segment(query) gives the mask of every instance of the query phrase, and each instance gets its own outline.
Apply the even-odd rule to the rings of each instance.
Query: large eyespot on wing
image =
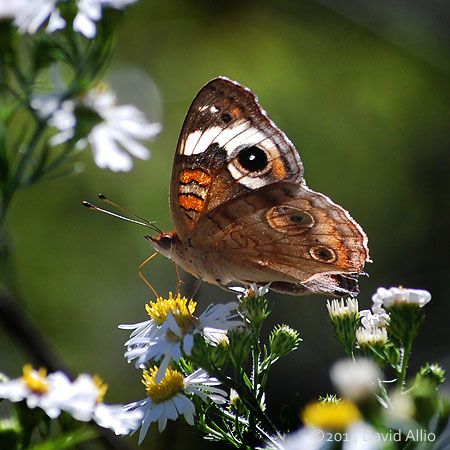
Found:
[[[271,208],[266,212],[266,220],[270,227],[281,233],[285,233],[291,236],[299,235],[304,233],[314,226],[315,220],[311,214],[304,210],[297,207],[285,205],[279,205]]]
[[[283,154],[286,173],[290,175],[295,174],[295,179],[300,180],[303,174],[303,167],[297,151],[285,134],[278,128],[259,104],[256,95],[249,89],[224,77],[219,77],[209,82],[202,88],[193,101],[184,122],[177,148],[177,154],[188,156],[199,155],[205,152],[211,144],[217,143],[221,147],[225,149],[231,160],[235,155],[233,154],[237,148],[257,146],[268,152],[268,160],[275,160],[273,150]],[[282,176],[282,169],[279,163],[277,173],[279,179],[288,179],[293,182],[292,177]]]

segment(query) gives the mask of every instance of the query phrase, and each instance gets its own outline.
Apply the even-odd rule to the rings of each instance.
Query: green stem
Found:
[[[401,392],[404,386],[404,384],[406,376],[406,372],[409,360],[411,354],[412,342],[410,341],[404,346],[403,350],[403,354],[401,370],[399,374],[398,381],[398,390]]]
[[[353,349],[353,345],[350,345],[346,346],[345,350],[347,354],[352,360],[353,361],[355,361],[355,358]]]
[[[253,392],[256,397],[258,397],[259,381],[259,360],[260,356],[259,345],[259,336],[257,332],[253,332],[254,336],[252,348],[253,370],[252,378]]]

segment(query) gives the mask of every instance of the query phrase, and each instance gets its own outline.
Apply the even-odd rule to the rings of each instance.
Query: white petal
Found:
[[[79,32],[89,39],[95,37],[96,33],[96,28],[95,23],[86,16],[86,15],[79,12],[76,16],[73,23],[73,30]]]
[[[188,334],[184,337],[183,342],[183,350],[186,355],[190,355],[194,344],[194,337],[192,334]]]
[[[139,435],[138,444],[140,445],[144,439],[147,433],[149,427],[152,422],[150,418],[150,414],[148,413],[145,417],[142,423],[141,429]]]
[[[155,383],[158,384],[163,380],[170,363],[171,359],[170,355],[166,354],[162,362],[154,379]]]
[[[167,417],[172,420],[176,420],[178,416],[177,410],[173,402],[171,401],[167,401],[166,404],[166,409]]]
[[[95,409],[93,420],[102,427],[112,429],[116,435],[126,435],[138,428],[142,421],[143,415],[143,409],[129,410],[124,409],[123,405],[112,405],[98,404]]]
[[[165,429],[167,422],[167,416],[164,411],[160,416],[158,420],[158,431],[161,433]]]
[[[53,32],[64,28],[66,24],[66,22],[61,16],[59,10],[54,10],[50,16],[48,24],[46,28],[46,32],[48,33],[52,33]]]

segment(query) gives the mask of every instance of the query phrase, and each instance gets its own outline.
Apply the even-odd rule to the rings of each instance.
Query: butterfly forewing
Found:
[[[176,231],[153,240],[157,248],[194,275],[224,287],[231,282],[239,282],[245,285],[255,282],[259,284],[271,282],[275,289],[293,294],[315,292],[336,295],[355,295],[358,290],[357,279],[369,257],[366,236],[361,228],[350,216],[346,210],[332,202],[329,198],[308,188],[303,178],[303,166],[295,147],[264,111],[251,91],[237,83],[222,77],[213,80],[203,87],[194,100],[187,114],[179,139],[173,167],[170,194],[170,204]],[[164,246],[158,245],[164,238]]]
[[[218,78],[207,84],[195,98],[187,114],[179,140],[172,174],[171,191],[171,207],[178,233],[184,236],[193,229],[201,216],[227,201],[245,192],[281,181],[301,181],[303,168],[299,155],[290,141],[275,125],[258,104],[256,96],[248,89],[225,78]]]

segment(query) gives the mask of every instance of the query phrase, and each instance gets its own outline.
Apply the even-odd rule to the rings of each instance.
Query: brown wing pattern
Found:
[[[363,231],[344,209],[334,203],[325,195],[315,192],[300,184],[284,182],[267,186],[222,205],[203,217],[197,225],[193,239],[201,243],[200,251],[205,254],[206,259],[213,255],[212,262],[219,261],[224,283],[234,280],[247,284],[251,282],[264,283],[273,282],[273,288],[293,293],[313,290],[341,295],[352,293],[358,288],[356,282],[351,282],[353,276],[361,273],[368,257],[367,238]]]
[[[192,230],[201,217],[229,200],[249,191],[280,181],[302,181],[303,167],[296,149],[286,136],[272,121],[258,103],[256,96],[249,90],[237,83],[224,78],[218,78],[205,85],[195,98],[188,112],[180,135],[172,173],[170,197],[172,213],[178,234],[185,238]]]

